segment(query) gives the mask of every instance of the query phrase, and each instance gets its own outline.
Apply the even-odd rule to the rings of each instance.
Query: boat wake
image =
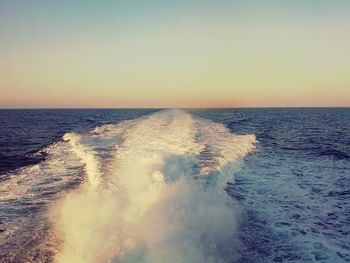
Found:
[[[255,135],[234,135],[224,125],[195,117],[188,113],[178,110],[165,110],[136,119],[124,121],[116,124],[108,124],[97,127],[88,134],[68,133],[64,135],[63,141],[49,147],[49,158],[38,168],[37,177],[21,171],[23,183],[15,198],[20,199],[26,198],[35,185],[50,185],[60,191],[51,199],[46,196],[48,207],[45,217],[50,224],[46,247],[52,247],[52,261],[61,262],[99,262],[148,263],[211,262],[220,263],[237,261],[239,257],[238,251],[239,243],[237,232],[240,210],[239,205],[225,193],[226,182],[235,180],[232,175],[241,168],[242,158],[252,151],[256,142]],[[18,174],[8,180],[9,185],[19,178]],[[2,195],[3,200],[13,200],[13,196]],[[41,198],[34,192],[29,198]]]

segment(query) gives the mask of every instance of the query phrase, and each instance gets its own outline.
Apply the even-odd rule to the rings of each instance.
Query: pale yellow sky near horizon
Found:
[[[250,6],[240,1],[233,1],[236,6],[226,1],[214,6],[208,2],[197,4],[185,4],[181,1],[167,5],[156,2],[154,6],[128,5],[99,6],[95,3],[74,6],[64,1],[60,4],[50,4],[38,1],[25,4],[13,3],[0,3],[0,14],[0,85],[1,89],[0,108],[27,107],[185,107],[253,107],[286,106],[350,106],[350,5],[343,1],[329,9],[330,1],[320,1],[320,6],[303,6],[302,2],[292,5],[284,1],[267,1],[267,6],[261,6],[254,0]]]

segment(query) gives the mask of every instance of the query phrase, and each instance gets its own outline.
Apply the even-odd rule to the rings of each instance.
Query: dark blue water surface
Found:
[[[156,110],[132,109],[39,109],[10,110],[0,109],[0,173],[26,165],[40,162],[46,156],[38,154],[32,155],[44,147],[60,139],[66,132],[75,131],[77,132],[86,131],[98,125],[109,123],[113,123],[128,119],[132,119],[154,111]]]
[[[239,247],[240,258],[239,262],[350,262],[350,108],[275,108],[273,109],[229,109],[187,110],[193,115],[225,124],[235,134],[255,134],[258,141],[256,151],[244,158],[244,167],[235,176],[235,180],[227,184],[226,192],[241,204],[243,213],[240,220],[239,239],[243,245]],[[22,167],[39,163],[45,159],[45,154],[39,154],[42,148],[60,140],[66,132],[75,131],[84,132],[104,123],[114,123],[151,113],[157,110],[123,110],[107,109],[103,110],[91,109],[67,110],[0,110],[0,183],[6,184],[7,176]],[[5,221],[8,210],[2,209],[0,199],[0,220]],[[10,253],[11,248],[7,247],[3,255]],[[0,234],[6,230],[0,223]],[[6,240],[1,244],[11,244]]]
[[[236,182],[228,186],[228,194],[241,201],[246,210],[242,226],[241,238],[247,246],[247,250],[242,252],[244,260],[241,262],[350,262],[350,108],[328,109],[323,108],[303,109],[284,109],[275,109],[200,110],[194,113],[200,116],[224,123],[235,133],[254,133],[259,141],[256,152],[245,158],[245,168],[235,175]]]

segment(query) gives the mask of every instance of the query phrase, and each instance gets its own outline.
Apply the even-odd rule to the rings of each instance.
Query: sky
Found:
[[[78,0],[74,1],[0,0],[0,108],[78,108],[151,107],[155,108],[210,107],[287,107],[350,106],[350,0],[331,0],[277,0],[209,1],[205,0],[181,1],[100,1]]]

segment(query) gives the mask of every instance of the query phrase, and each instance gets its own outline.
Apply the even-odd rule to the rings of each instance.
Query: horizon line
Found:
[[[149,110],[156,109],[265,109],[274,108],[278,109],[278,108],[282,109],[295,108],[336,108],[350,108],[350,106],[231,106],[225,106],[221,107],[10,107],[6,108],[0,107],[0,110],[51,110],[71,110],[78,109],[76,110],[91,109],[97,109],[95,110],[102,109],[100,110],[107,109],[151,109]]]

